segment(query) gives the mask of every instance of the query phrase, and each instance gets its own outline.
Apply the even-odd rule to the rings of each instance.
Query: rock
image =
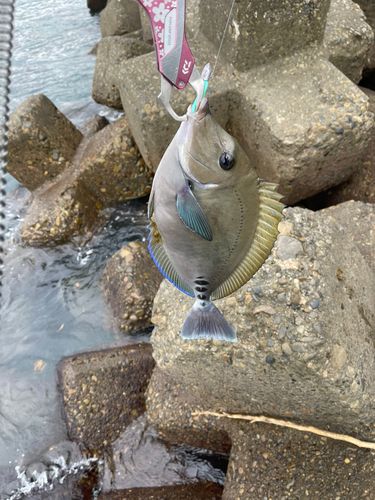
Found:
[[[9,140],[8,148],[9,152],[7,169],[23,186],[30,190],[35,189],[65,170],[73,156],[82,138],[82,134],[74,126],[54,105],[44,94],[38,94],[30,97],[14,110],[10,115],[8,140]]]
[[[139,3],[132,0],[109,0],[106,6],[100,15],[100,21],[101,33],[103,38],[108,36],[121,35],[141,29],[141,25],[139,11]]]
[[[328,208],[323,211],[327,216],[335,219],[340,225],[345,233],[355,244],[362,255],[365,259],[369,267],[375,272],[375,262],[373,253],[375,246],[375,204],[352,201],[347,202]]]
[[[198,417],[191,414],[197,411],[202,411],[206,409],[198,399],[183,388],[180,384],[176,384],[173,380],[159,369],[155,367],[147,392],[147,420],[162,438],[172,443],[208,450],[216,454],[229,455],[231,444],[227,432],[217,425],[217,417],[203,415]]]
[[[148,251],[147,243],[131,242],[110,258],[104,271],[101,280],[104,294],[112,312],[116,329],[128,333],[150,326],[152,303],[163,277],[155,265]]]
[[[209,85],[208,96],[212,113],[216,120],[236,138],[252,160],[260,178],[280,184],[279,191],[285,195],[284,203],[292,204],[347,180],[361,161],[361,154],[366,150],[373,124],[373,116],[369,109],[368,98],[336,68],[326,60],[324,50],[318,47],[304,48],[314,33],[316,45],[321,41],[325,25],[325,14],[329,2],[320,2],[314,16],[310,16],[312,7],[306,3],[278,0],[271,12],[277,12],[280,1],[280,12],[290,11],[290,16],[279,15],[271,19],[263,1],[252,5],[251,13],[241,16],[242,9],[248,6],[245,2],[236,2],[233,22],[240,32],[238,36],[235,28],[228,32],[223,52],[234,56],[227,64],[223,56]],[[178,128],[178,124],[168,115],[156,99],[160,77],[154,65],[154,53],[124,61],[124,76],[119,87],[122,103],[136,142],[147,165],[155,171],[165,149]],[[209,2],[200,2],[200,8],[212,13],[213,19],[207,29],[208,14],[201,18],[201,25],[206,28],[189,42],[198,67],[202,67],[216,53],[219,44],[216,17],[225,21],[224,10]],[[171,104],[178,114],[183,114],[195,97],[190,88],[172,93]],[[269,23],[274,33],[271,42],[261,45],[270,28],[263,33],[263,25]],[[302,24],[306,33],[297,44],[299,51],[295,51],[293,43],[301,34]],[[203,35],[212,30],[215,47]],[[246,34],[251,32],[253,43],[245,42]],[[299,8],[303,14],[298,16],[294,25],[292,20]],[[286,23],[294,28],[287,33],[282,28]]]
[[[315,213],[299,208],[284,209],[285,221],[294,225],[289,237],[300,241],[303,251],[293,260],[278,259],[278,243],[262,267],[250,281],[230,297],[217,301],[217,306],[237,332],[238,343],[207,340],[183,340],[180,335],[181,327],[194,301],[163,280],[154,302],[152,321],[156,326],[151,339],[154,349],[153,355],[158,367],[212,410],[246,414],[265,414],[372,440],[375,434],[375,412],[370,403],[375,385],[375,354],[371,334],[375,320],[374,302],[375,290],[375,276],[355,244],[336,221],[324,213]],[[260,303],[239,301],[261,282],[263,295]],[[254,315],[257,305],[270,306],[282,320],[278,326],[274,324],[274,316],[262,313]],[[337,344],[347,352],[348,362],[342,366],[342,355],[336,363],[330,362]],[[280,288],[280,280],[287,300],[283,303],[275,300]],[[292,304],[291,297],[294,290],[299,290],[300,305]],[[281,326],[286,326],[286,339],[278,336]],[[366,220],[361,221],[363,234],[369,231]],[[319,308],[313,309],[309,304],[319,298]],[[353,376],[361,391],[353,390]],[[227,304],[232,298],[236,299],[237,307]],[[268,341],[270,337],[275,343],[270,346]]]
[[[153,51],[153,46],[146,43],[142,40],[142,32],[131,33],[131,38],[127,35],[119,36],[109,36],[101,40],[98,45],[92,91],[92,96],[95,101],[102,104],[119,109],[123,109],[118,88],[118,83],[123,77],[122,71],[123,65],[123,61]]]
[[[80,160],[78,179],[80,183],[92,192],[99,204],[103,207],[113,206],[117,203],[147,195],[151,189],[152,177],[140,154],[129,129],[126,117],[122,116],[98,132],[89,140]]]
[[[107,3],[107,0],[87,0],[87,7],[91,10],[95,11],[99,11],[105,8]]]
[[[359,83],[362,78],[363,69],[366,64],[366,57],[374,41],[374,34],[372,28],[366,23],[366,19],[362,11],[358,5],[351,0],[332,0],[327,17],[327,21],[323,43],[326,50],[326,58],[333,64],[351,80],[355,83]]]
[[[267,498],[285,500],[289,498],[338,499],[349,499],[372,498],[375,490],[373,475],[367,471],[374,471],[373,458],[370,450],[361,449],[343,442],[325,438],[313,434],[271,425],[236,421],[225,421],[225,427],[231,436],[232,446],[223,495],[223,499],[227,500],[231,499],[242,500]]]
[[[211,483],[204,483],[200,482],[193,484],[172,486],[154,487],[147,488],[139,487],[126,490],[114,490],[108,493],[100,493],[97,500],[221,500],[222,497],[223,487],[217,484]]]
[[[80,128],[79,130],[82,134],[82,135],[86,137],[90,137],[92,136],[97,132],[101,130],[106,126],[110,123],[109,122],[105,116],[95,115],[89,119],[85,122],[83,124]]]
[[[151,346],[147,344],[136,344],[130,346],[118,347],[78,354],[63,358],[59,363],[57,369],[60,390],[62,394],[64,410],[70,439],[80,442],[94,455],[100,454],[104,449],[108,449],[118,436],[145,411],[145,393],[154,365]]]

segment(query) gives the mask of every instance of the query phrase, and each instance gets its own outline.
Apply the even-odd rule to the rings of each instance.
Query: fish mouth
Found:
[[[209,107],[207,98],[203,98],[199,106],[195,111],[193,114],[192,109],[192,105],[190,105],[188,109],[186,115],[187,113],[188,118],[191,118],[199,122],[203,120],[209,113]]]
[[[218,184],[207,182],[209,183],[205,183],[200,181],[192,174],[192,172],[185,167],[183,162],[182,155],[185,149],[186,152],[193,161],[204,168],[210,170],[208,166],[202,163],[193,156],[189,151],[184,148],[179,148],[178,157],[179,163],[182,170],[186,178],[190,180],[195,184],[204,189],[210,188],[214,188],[218,187]]]

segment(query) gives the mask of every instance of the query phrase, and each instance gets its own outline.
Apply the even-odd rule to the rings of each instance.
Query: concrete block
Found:
[[[273,0],[272,2],[239,0],[235,2],[228,31],[223,44],[220,56],[235,67],[239,71],[244,72],[261,65],[267,64],[286,56],[292,56],[296,52],[318,46],[323,40],[326,19],[330,3],[329,0],[306,1],[302,0]],[[218,51],[231,5],[231,0],[216,0],[215,2],[207,1],[202,1],[199,8],[202,33],[215,45],[215,55]]]
[[[44,94],[38,94],[30,97],[14,110],[10,115],[8,141],[8,148],[9,152],[7,169],[23,186],[30,190],[34,190],[47,181],[53,179],[67,168],[82,138],[82,134],[75,127],[54,105]]]
[[[141,29],[141,24],[139,12],[139,3],[133,0],[109,0],[106,6],[100,15],[100,25],[102,37],[121,35]]]
[[[131,242],[110,258],[102,275],[101,282],[107,302],[113,315],[114,329],[128,333],[150,326],[152,303],[163,277],[155,265],[148,251],[148,242]]]
[[[63,401],[69,436],[71,440],[80,442],[92,453],[96,455],[102,453],[104,449],[110,449],[111,444],[120,436],[123,431],[145,411],[145,391],[154,366],[151,346],[147,344],[135,344],[130,346],[112,348],[73,355],[62,359],[57,368],[58,379]]]
[[[375,412],[371,403],[375,384],[374,345],[370,337],[375,323],[374,299],[375,293],[375,276],[351,238],[335,220],[324,213],[316,213],[300,208],[284,209],[285,218],[279,225],[280,235],[270,257],[249,282],[229,297],[216,302],[217,306],[237,332],[238,343],[209,340],[183,340],[180,335],[182,325],[193,301],[164,280],[155,299],[152,321],[157,327],[152,336],[154,359],[161,370],[214,411],[255,415],[264,414],[370,440],[375,436]],[[369,230],[365,219],[362,228],[363,233]]]
[[[102,39],[97,46],[97,51],[95,69],[93,80],[92,92],[92,96],[95,101],[110,107],[122,109],[122,104],[118,87],[123,78],[122,61],[153,51],[153,47],[142,40],[142,29],[138,32],[132,33],[131,36],[127,35],[117,36],[109,36]]]
[[[326,56],[329,61],[351,80],[355,83],[359,83],[362,78],[362,73],[365,66],[368,65],[368,53],[374,42],[374,33],[372,28],[367,24],[364,14],[358,5],[350,0],[332,0],[328,14],[323,44],[326,51]]]

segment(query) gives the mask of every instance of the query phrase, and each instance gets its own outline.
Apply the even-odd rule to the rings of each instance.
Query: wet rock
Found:
[[[33,245],[42,245],[50,243],[61,244],[66,242],[77,236],[81,237],[85,240],[91,232],[102,225],[102,219],[98,216],[100,207],[96,198],[91,191],[77,181],[74,165],[63,173],[61,178],[37,189],[34,193],[34,197],[20,228],[22,239],[26,242]]]
[[[108,493],[100,493],[97,500],[221,500],[222,497],[223,487],[217,484],[211,483],[203,483],[199,482],[198,484],[156,487],[144,488],[140,487],[124,490],[115,490]]]
[[[220,483],[224,482],[224,473],[212,464],[208,463],[206,457],[201,456],[202,450],[185,449],[180,446],[175,446],[170,443],[165,442],[147,422],[146,415],[142,415],[128,427],[125,431],[113,444],[112,453],[106,455],[101,472],[101,486],[102,492],[108,492],[114,490],[123,490],[140,484],[144,487],[149,487],[175,484],[188,483],[196,483],[198,478],[201,482],[213,480]],[[221,461],[225,467],[225,459]]]
[[[78,182],[92,192],[101,207],[113,206],[117,203],[147,195],[151,189],[152,177],[140,154],[129,129],[126,117],[122,116],[98,132],[89,140],[81,157],[79,167]]]
[[[90,137],[92,136],[97,132],[101,130],[106,126],[110,123],[109,122],[105,116],[95,115],[89,119],[85,122],[83,124],[80,128],[79,130],[82,134],[82,135],[86,137]]]
[[[104,271],[101,280],[105,297],[113,315],[115,329],[128,333],[150,326],[152,303],[163,277],[155,265],[148,251],[147,242],[131,242],[110,258]]]
[[[150,191],[152,178],[140,155],[128,128],[125,115],[93,135],[86,135],[79,146],[69,168],[62,173],[57,180],[47,183],[34,192],[33,201],[21,226],[21,235],[24,240],[32,244],[44,244],[50,242],[58,244],[68,241],[75,236],[86,238],[103,223],[99,213],[101,209],[118,204],[129,199],[145,196]],[[97,118],[92,123],[93,128],[97,127]]]
[[[107,3],[107,0],[87,0],[87,7],[91,10],[95,11],[99,11],[105,8]]]
[[[106,6],[100,15],[100,24],[102,37],[105,37],[117,35],[121,35],[141,29],[141,25],[139,11],[139,7],[138,3],[132,0],[109,0]]]
[[[323,44],[327,52],[327,59],[355,83],[358,83],[362,78],[363,69],[366,64],[366,57],[374,41],[374,34],[372,28],[366,23],[366,19],[362,11],[358,5],[351,0],[332,0],[328,14]]]
[[[289,237],[300,241],[303,250],[292,260],[278,259],[278,243],[262,267],[248,283],[228,298],[217,301],[217,307],[236,330],[238,340],[235,344],[209,340],[183,340],[180,335],[181,327],[193,301],[163,280],[154,302],[152,322],[157,326],[152,335],[154,357],[159,368],[214,411],[248,414],[265,414],[357,436],[370,440],[374,437],[375,412],[369,404],[375,384],[374,346],[370,339],[375,319],[373,298],[375,293],[375,276],[355,244],[337,222],[323,213],[315,213],[299,208],[284,209],[285,221],[294,225]],[[263,295],[260,305],[253,302],[239,302],[239,298],[251,292],[253,287],[261,281]],[[258,305],[271,307],[281,319],[281,325],[274,325],[274,316],[264,311],[254,314]],[[343,355],[333,365],[331,361],[337,345],[346,351],[348,361],[343,365]],[[275,300],[282,278],[286,300],[283,304]],[[300,305],[291,304],[291,294],[297,288],[300,294]],[[279,338],[280,326],[286,326],[286,338]],[[313,299],[320,299],[319,308],[313,309],[310,304]],[[361,391],[353,391],[353,376],[360,385]],[[364,219],[362,230],[365,234],[369,229]],[[270,355],[275,361],[271,364],[265,360]],[[237,306],[233,307],[228,301],[237,300]],[[275,341],[271,347],[268,342],[270,338]]]
[[[30,97],[11,113],[9,123],[8,146],[9,152],[7,169],[23,186],[30,190],[34,190],[50,179],[54,179],[58,174],[64,171],[72,159],[83,136],[75,127],[54,105],[44,94],[38,94]]]
[[[236,138],[252,160],[260,178],[281,184],[279,191],[285,195],[284,203],[291,204],[346,181],[361,162],[361,154],[366,150],[373,125],[373,116],[370,111],[367,97],[337,69],[326,60],[323,49],[314,46],[302,50],[311,33],[315,31],[316,43],[320,42],[324,28],[325,11],[329,2],[319,2],[319,16],[306,20],[308,36],[304,35],[297,45],[302,51],[290,53],[290,40],[300,35],[301,21],[299,13],[293,33],[282,31],[281,26],[292,22],[289,15],[286,21],[281,14],[272,29],[277,31],[266,44],[263,52],[261,42],[266,35],[262,33],[264,2],[256,2],[251,14],[237,15],[233,18],[240,34],[234,29],[228,33],[225,44],[229,50],[237,53],[226,65],[224,56],[207,93],[213,117]],[[138,146],[147,165],[155,171],[165,149],[178,128],[178,124],[166,114],[156,98],[160,77],[154,65],[154,53],[124,61],[124,76],[119,87],[122,103]],[[198,67],[202,67],[218,49],[205,38],[206,29],[189,42]],[[172,93],[171,106],[182,115],[195,96],[188,87],[184,92]],[[281,0],[280,13],[290,9],[294,14],[299,6],[307,17],[312,4],[301,6],[301,2],[288,2],[288,9]],[[213,14],[223,11],[207,2],[201,2],[200,9],[209,9]],[[245,43],[246,31],[257,30],[253,44]],[[217,47],[219,43],[215,22],[209,22]],[[270,53],[275,40],[279,40],[276,52]],[[240,11],[244,5],[240,2],[234,5]],[[247,64],[252,66],[242,73]],[[271,22],[266,14],[266,23]],[[247,15],[252,16],[251,24]],[[154,87],[154,94],[149,92]]]
[[[197,416],[191,415],[196,411],[202,411],[206,409],[202,403],[194,396],[183,388],[181,384],[177,384],[168,376],[159,369],[155,367],[147,393],[147,417],[148,421],[162,438],[170,442],[202,449],[209,450],[215,454],[221,454],[228,455],[231,444],[227,433],[217,426],[217,417],[205,415]]]
[[[224,425],[231,437],[232,447],[226,478],[223,499],[249,500],[253,498],[286,499],[290,498],[337,499],[352,498],[350,499],[372,498],[375,488],[373,476],[374,466],[371,450],[361,449],[346,443],[291,429],[265,424],[226,420]]]
[[[142,41],[142,31],[136,33],[132,33],[130,38],[128,35],[118,36],[112,36],[104,38],[98,44],[92,91],[92,96],[95,101],[102,104],[122,110],[122,105],[118,86],[123,77],[123,62],[128,59],[153,51],[153,46]]]
[[[83,353],[63,358],[58,365],[57,370],[59,384],[62,395],[65,415],[70,439],[80,442],[93,454],[99,454],[111,445],[125,429],[145,411],[145,393],[154,365],[151,346],[146,344],[136,344],[131,346],[119,347]]]

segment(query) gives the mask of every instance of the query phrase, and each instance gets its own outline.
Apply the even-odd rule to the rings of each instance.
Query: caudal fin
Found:
[[[235,332],[217,308],[209,301],[205,302],[203,307],[200,302],[196,301],[194,304],[185,321],[182,328],[181,335],[183,339],[199,339],[203,338],[230,341],[231,342],[236,342],[237,338]]]

